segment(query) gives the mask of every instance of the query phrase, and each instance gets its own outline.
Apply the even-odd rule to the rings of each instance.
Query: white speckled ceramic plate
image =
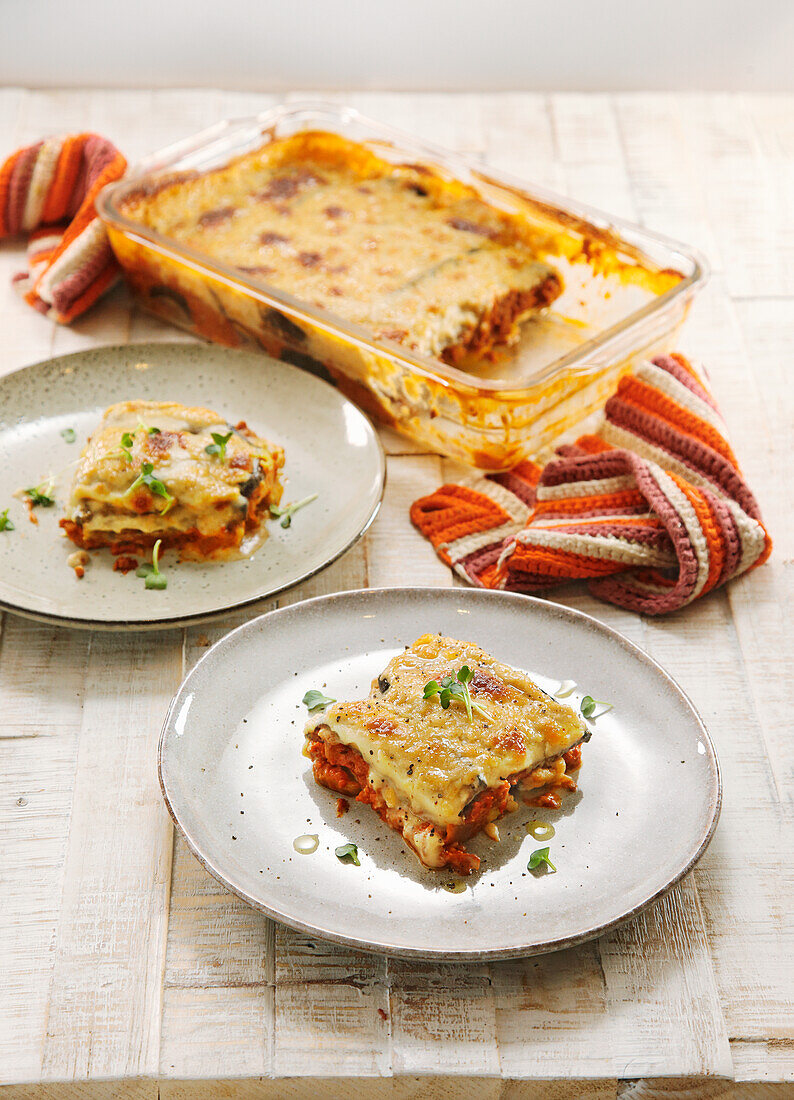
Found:
[[[103,629],[160,628],[200,621],[253,602],[296,584],[332,563],[362,535],[376,515],[383,492],[386,465],[379,441],[368,419],[332,386],[297,368],[264,355],[190,343],[157,343],[97,348],[30,366],[0,379],[0,510],[7,507],[16,530],[0,532],[3,568],[0,574],[0,605],[12,611],[73,626]],[[267,539],[250,560],[206,564],[178,563],[174,552],[163,556],[169,584],[164,591],[147,590],[141,579],[113,571],[109,551],[94,553],[84,579],[78,581],[66,560],[75,547],[63,537],[57,521],[63,517],[76,458],[107,405],[135,397],[209,407],[234,422],[245,420],[260,434],[282,445],[286,453],[284,502],[291,502],[317,492],[318,500],[296,513],[288,530],[269,522]],[[38,525],[29,522],[27,507],[12,495],[18,490],[35,484],[56,473],[55,507],[34,509]],[[71,427],[76,441],[69,444],[61,433]]]
[[[582,613],[529,597],[477,590],[404,588],[339,593],[273,611],[234,630],[208,651],[186,679],[168,711],[160,742],[160,778],[168,808],[194,853],[221,882],[261,911],[294,927],[340,943],[386,953],[433,959],[487,959],[540,953],[580,943],[632,917],[686,874],[708,845],[719,815],[721,788],[715,751],[700,718],[680,688],[652,659],[620,635]],[[482,837],[468,843],[485,861],[460,894],[446,890],[454,875],[426,870],[369,808],[353,802],[347,815],[336,818],[336,795],[316,785],[302,749],[306,711],[300,702],[307,689],[319,688],[338,699],[361,698],[391,657],[421,634],[433,630],[475,641],[500,659],[529,672],[551,692],[565,679],[576,680],[575,707],[586,693],[613,703],[615,708],[592,723],[592,739],[584,746],[579,791],[567,796],[560,811],[521,808],[500,823],[501,843]],[[556,874],[527,871],[531,852],[549,844]],[[348,840],[358,844],[361,867],[339,863],[333,849]],[[557,833],[550,841],[535,841],[525,828],[532,819],[552,823]],[[296,853],[292,841],[302,834],[318,834],[319,847],[311,856]]]

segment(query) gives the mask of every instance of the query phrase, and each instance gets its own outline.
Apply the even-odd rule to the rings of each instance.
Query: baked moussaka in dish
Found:
[[[146,550],[161,539],[163,549],[178,548],[183,558],[201,560],[227,556],[240,549],[247,534],[257,530],[273,504],[277,504],[283,492],[279,477],[284,461],[283,449],[256,436],[242,421],[233,427],[216,413],[204,408],[191,408],[175,403],[132,400],[110,406],[83,451],[72,484],[68,517],[60,521],[68,537],[83,550],[108,547],[117,555]]]
[[[570,773],[580,767],[580,745],[590,734],[576,711],[543,692],[526,674],[500,663],[473,643],[425,634],[392,661],[374,681],[366,701],[332,703],[307,723],[305,753],[312,760],[314,776],[319,784],[370,805],[389,826],[400,833],[425,866],[432,869],[448,867],[464,876],[479,868],[480,858],[465,850],[464,841],[483,829],[496,838],[493,822],[515,807],[514,793],[538,805],[559,806],[557,788],[577,789]]]
[[[393,340],[416,353],[454,363],[487,355],[494,347],[515,341],[522,321],[554,300],[562,290],[560,274],[536,257],[529,225],[486,202],[472,189],[420,165],[389,163],[362,145],[328,132],[311,131],[274,141],[233,161],[230,165],[198,175],[185,173],[138,187],[120,200],[120,212],[133,220],[294,296],[367,328],[376,338]]]

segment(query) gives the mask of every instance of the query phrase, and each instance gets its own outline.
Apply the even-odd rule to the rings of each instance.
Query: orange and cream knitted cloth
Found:
[[[605,407],[605,419],[597,434],[584,436],[543,467],[527,460],[509,472],[481,478],[471,484],[448,484],[411,506],[411,520],[435,547],[440,557],[466,580],[481,587],[541,593],[572,579],[587,579],[593,595],[622,607],[654,615],[677,609],[766,560],[772,548],[754,497],[742,476],[726,436],[725,425],[700,373],[682,355],[674,354],[645,362],[635,374],[624,377]]]
[[[17,151],[0,166],[0,238],[28,233],[28,270],[19,274],[14,280],[28,302],[44,314],[63,324],[71,322],[97,300],[118,277],[118,268],[103,225],[95,212],[94,201],[104,185],[121,177],[126,169],[126,161],[111,143],[98,135],[88,133],[50,138]]]

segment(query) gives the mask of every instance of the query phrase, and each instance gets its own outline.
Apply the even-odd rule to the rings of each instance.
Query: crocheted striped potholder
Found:
[[[527,460],[508,473],[482,477],[470,484],[449,484],[412,504],[411,520],[432,542],[441,558],[469,582],[483,587],[542,593],[568,580],[586,579],[593,594],[616,605],[649,614],[661,614],[681,607],[766,560],[772,548],[756,502],[739,469],[718,410],[699,372],[682,356],[674,353],[643,364],[635,374],[624,377],[605,407],[604,424],[594,435],[584,436],[544,467]]]
[[[0,238],[28,233],[28,269],[15,277],[15,283],[31,306],[60,323],[70,323],[98,299],[118,277],[119,271],[108,241],[106,231],[95,210],[95,198],[106,184],[122,177],[127,163],[112,143],[93,133],[53,137],[17,151],[0,167]]]

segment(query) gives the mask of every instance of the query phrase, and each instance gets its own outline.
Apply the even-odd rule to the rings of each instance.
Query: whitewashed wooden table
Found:
[[[725,783],[724,810],[714,842],[694,873],[641,918],[597,942],[553,956],[473,967],[405,963],[336,948],[274,925],[219,888],[175,837],[156,784],[155,749],[165,709],[186,668],[239,617],[207,628],[147,635],[91,635],[4,618],[0,654],[0,1097],[192,1097],[701,1097],[794,1097],[792,799],[794,647],[792,481],[794,302],[794,98],[639,95],[354,95],[338,96],[372,115],[695,245],[715,268],[711,284],[696,303],[679,346],[707,363],[738,452],[777,544],[769,565],[679,613],[657,622],[609,607],[570,587],[557,596],[623,631],[673,672],[698,705],[719,748]],[[32,93],[0,91],[0,156],[51,131],[91,128],[114,139],[130,160],[225,116],[264,109],[274,97],[213,91]],[[408,522],[409,502],[456,474],[456,466],[383,432],[390,460],[384,510],[366,539],[328,571],[278,600],[282,603],[345,588],[406,583],[452,584],[451,576]],[[8,285],[22,258],[18,244],[0,247],[0,371],[100,343],[181,338],[135,310],[121,290],[71,329],[57,328],[21,304]],[[675,828],[676,803],[660,828]]]

